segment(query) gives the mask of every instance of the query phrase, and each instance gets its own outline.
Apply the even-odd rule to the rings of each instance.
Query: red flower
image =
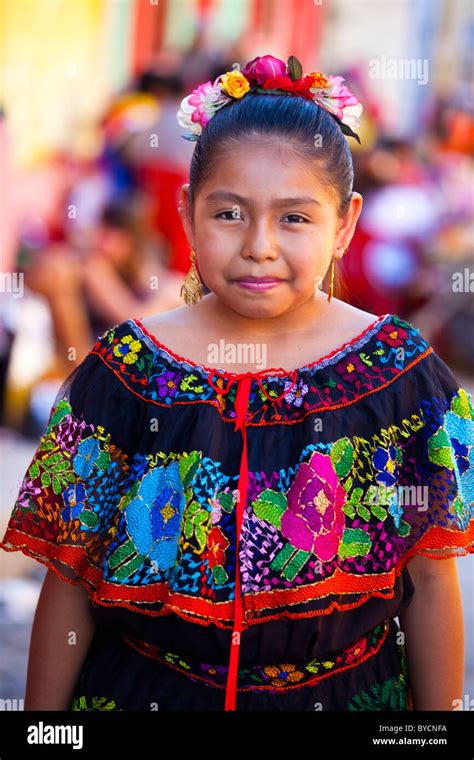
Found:
[[[367,641],[362,637],[351,645],[345,650],[346,658],[346,663],[351,663],[362,657],[362,656],[366,650],[367,645]]]
[[[294,81],[288,76],[280,76],[267,79],[263,85],[263,89],[279,89],[297,94],[308,99],[313,99],[313,93],[310,92],[310,88],[313,83],[313,77],[308,75]]]
[[[207,555],[209,566],[211,570],[216,566],[223,566],[226,558],[225,551],[230,544],[218,526],[214,526],[209,532],[208,536],[207,545],[208,552]]]
[[[404,340],[408,337],[408,333],[402,328],[389,324],[385,324],[377,334],[378,339],[387,343],[392,347],[398,347],[403,345]]]

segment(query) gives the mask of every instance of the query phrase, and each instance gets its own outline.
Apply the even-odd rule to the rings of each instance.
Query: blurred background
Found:
[[[395,313],[416,325],[469,391],[474,390],[473,150],[474,146],[473,7],[469,0],[3,0],[1,13],[0,62],[1,271],[0,306],[0,532],[6,527],[21,481],[42,432],[61,381],[80,363],[97,337],[117,322],[181,306],[180,287],[189,266],[189,249],[177,210],[180,187],[186,181],[194,144],[183,139],[175,117],[181,101],[194,87],[260,55],[270,54],[285,60],[295,53],[305,70],[342,75],[364,106],[359,145],[349,139],[355,166],[355,189],[364,196],[364,208],[344,263],[342,296],[349,302],[374,314]],[[0,554],[0,699],[23,697],[31,621],[45,569],[20,554]],[[474,558],[458,561],[465,607],[467,665],[465,691],[474,698]]]

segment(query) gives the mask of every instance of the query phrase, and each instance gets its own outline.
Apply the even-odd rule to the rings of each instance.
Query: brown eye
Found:
[[[290,219],[290,218],[299,220],[303,222],[308,222],[308,220],[301,216],[296,214],[290,214],[285,217],[286,219]],[[294,222],[289,222],[292,223]]]
[[[217,218],[223,218],[223,216],[221,215],[228,214],[230,215],[230,217],[226,217],[225,221],[226,220],[231,220],[240,219],[241,217],[237,215],[235,211],[233,210],[225,210],[227,211],[220,212],[214,217]]]

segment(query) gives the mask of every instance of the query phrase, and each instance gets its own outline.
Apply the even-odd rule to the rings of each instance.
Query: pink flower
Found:
[[[287,508],[281,518],[281,530],[283,535],[295,547],[312,553],[323,561],[332,560],[336,554],[344,532],[345,520],[343,508],[347,495],[339,481],[329,456],[315,451],[309,462],[301,463],[287,494]]]
[[[243,76],[248,80],[251,86],[260,85],[262,87],[267,79],[286,75],[286,62],[269,55],[258,56],[248,63],[242,71]]]
[[[222,90],[219,84],[221,77],[220,75],[213,83],[210,80],[194,89],[191,94],[182,100],[180,108],[177,114],[177,119],[180,126],[187,128],[195,135],[200,135],[203,127],[205,127],[216,111],[230,101],[232,98],[225,94]]]
[[[317,87],[312,87],[311,91],[314,95],[314,100],[336,116],[341,121],[346,124],[352,129],[357,129],[360,125],[360,116],[362,112],[362,105],[356,96],[351,93],[347,86],[340,83],[345,79],[340,76],[328,76],[329,87],[325,88]]]

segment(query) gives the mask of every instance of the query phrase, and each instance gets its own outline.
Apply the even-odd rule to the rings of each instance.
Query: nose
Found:
[[[259,218],[251,221],[248,228],[242,251],[242,255],[246,258],[253,258],[256,260],[274,259],[278,257],[277,242],[276,237],[272,228],[272,221],[263,215]]]

